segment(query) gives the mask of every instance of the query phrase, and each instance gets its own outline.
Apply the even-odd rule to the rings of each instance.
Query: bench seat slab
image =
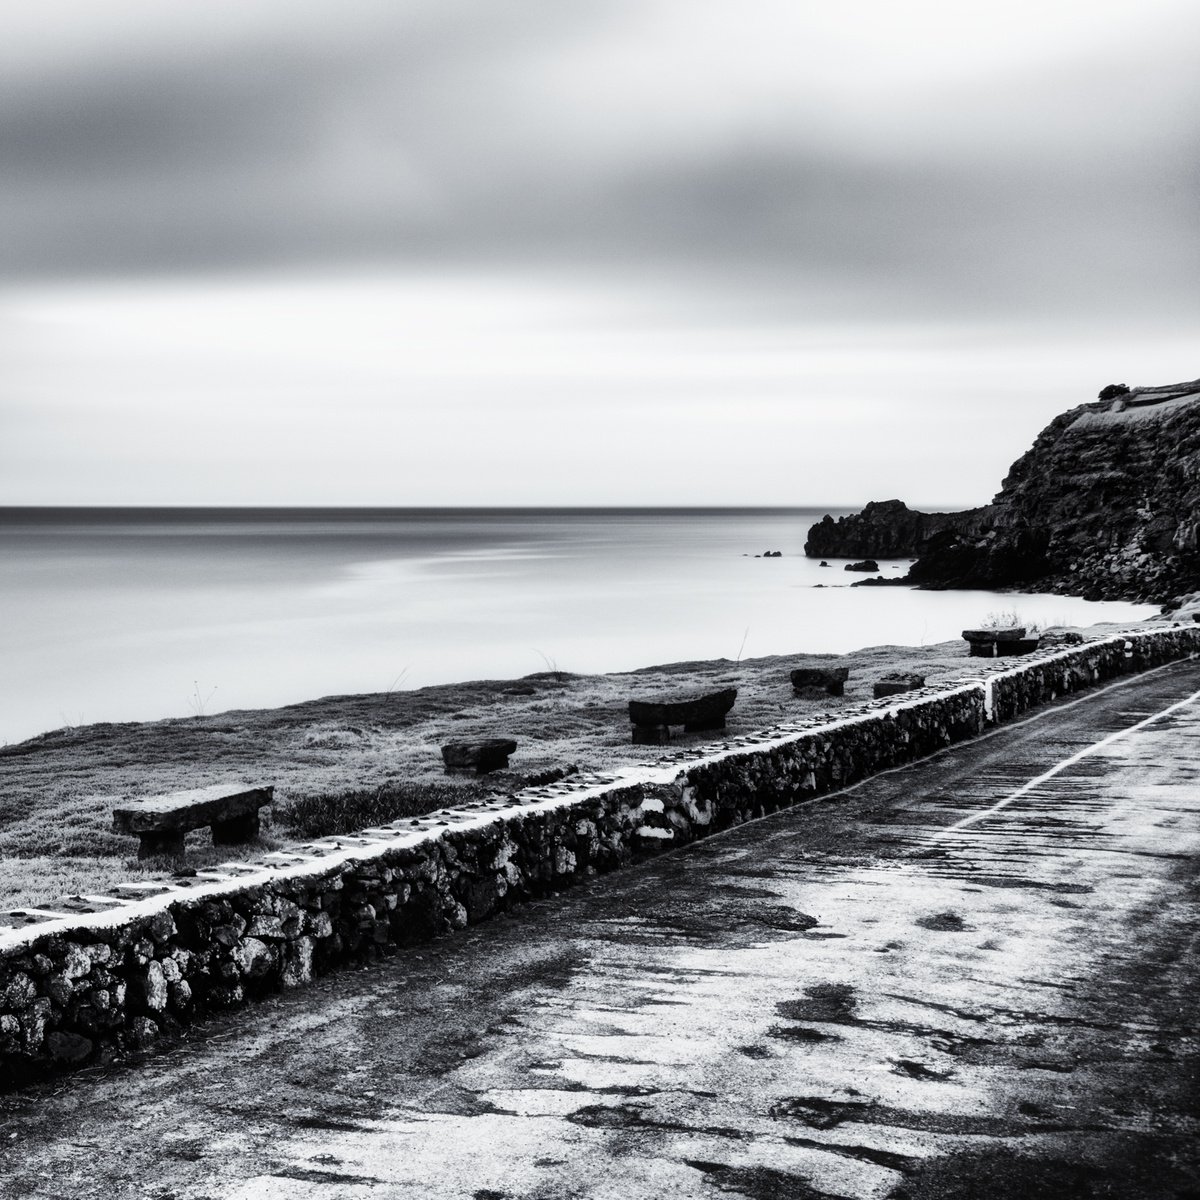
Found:
[[[628,702],[629,717],[632,725],[632,739],[635,744],[662,745],[670,741],[669,726],[683,724],[685,732],[701,732],[725,728],[726,715],[737,698],[737,688],[728,688],[717,692],[675,700],[632,700]]]
[[[701,719],[695,719],[684,724],[684,731],[689,733],[725,729],[726,725],[725,714],[721,713]]]
[[[259,809],[271,803],[274,787],[249,788],[235,784],[214,786],[178,792],[126,802],[113,810],[113,828],[116,832],[135,834],[174,831],[185,832],[215,823],[258,814]]]

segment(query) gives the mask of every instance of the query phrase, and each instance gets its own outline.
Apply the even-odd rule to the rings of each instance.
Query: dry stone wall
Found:
[[[653,767],[568,780],[508,796],[267,856],[258,864],[233,864],[152,889],[158,893],[79,915],[42,913],[27,928],[0,930],[0,1086],[18,1084],[48,1071],[127,1058],[175,1036],[209,1013],[235,1008],[272,991],[305,985],[317,974],[453,931],[525,901],[846,785],[980,734],[989,720],[1004,720],[1057,694],[1200,651],[1200,627],[1110,639],[1028,661],[1017,668],[862,706],[839,719],[801,721],[706,748],[666,755]]]
[[[1043,651],[1022,662],[1021,666],[996,672],[988,677],[988,719],[997,723],[1010,720],[1031,708],[1122,675],[1141,672],[1200,652],[1200,626],[1175,626],[1153,631],[1138,631],[1057,651]]]

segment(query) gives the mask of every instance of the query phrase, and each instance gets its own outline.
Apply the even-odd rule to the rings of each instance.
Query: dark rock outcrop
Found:
[[[907,576],[896,576],[886,577],[882,575],[878,575],[854,581],[849,585],[853,588],[866,587],[911,586],[911,582]],[[823,586],[818,583],[817,587]]]
[[[1111,399],[1083,405],[1057,416],[1038,436],[1032,448],[1014,464],[991,505],[958,513],[916,513],[898,501],[868,504],[862,513],[834,522],[829,516],[811,528],[805,554],[812,556],[918,556],[904,581],[928,588],[1009,588],[1160,602],[1200,588],[1200,380],[1187,383],[1111,393]]]
[[[836,557],[877,559],[917,557],[930,538],[946,530],[977,521],[984,510],[971,510],[960,513],[926,513],[910,509],[901,500],[869,502],[860,513],[835,519],[828,515],[810,528],[805,547],[806,556],[819,558]]]

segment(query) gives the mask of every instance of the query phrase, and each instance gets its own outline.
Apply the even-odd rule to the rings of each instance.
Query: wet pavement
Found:
[[[6,1197],[151,1197],[157,1200],[347,1200],[362,1197],[570,1198],[747,1197],[754,1199],[1200,1197],[1197,1107],[1196,924],[1200,843],[1200,664],[1180,664],[1040,713],[1031,720],[824,800],[757,822],[455,936],[214,1022],[183,1044],[136,1067],[91,1071],[0,1100],[0,1195]]]

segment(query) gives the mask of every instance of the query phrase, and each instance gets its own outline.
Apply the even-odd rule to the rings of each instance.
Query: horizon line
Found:
[[[810,511],[821,508],[841,510],[860,509],[872,501],[836,502],[824,501],[819,503],[770,504],[530,504],[526,505],[450,504],[401,505],[357,504],[0,504],[0,514],[80,513],[85,514],[121,512],[215,513],[366,512],[382,513],[401,512],[757,512]],[[961,511],[978,505],[940,505],[927,510],[942,512]]]

